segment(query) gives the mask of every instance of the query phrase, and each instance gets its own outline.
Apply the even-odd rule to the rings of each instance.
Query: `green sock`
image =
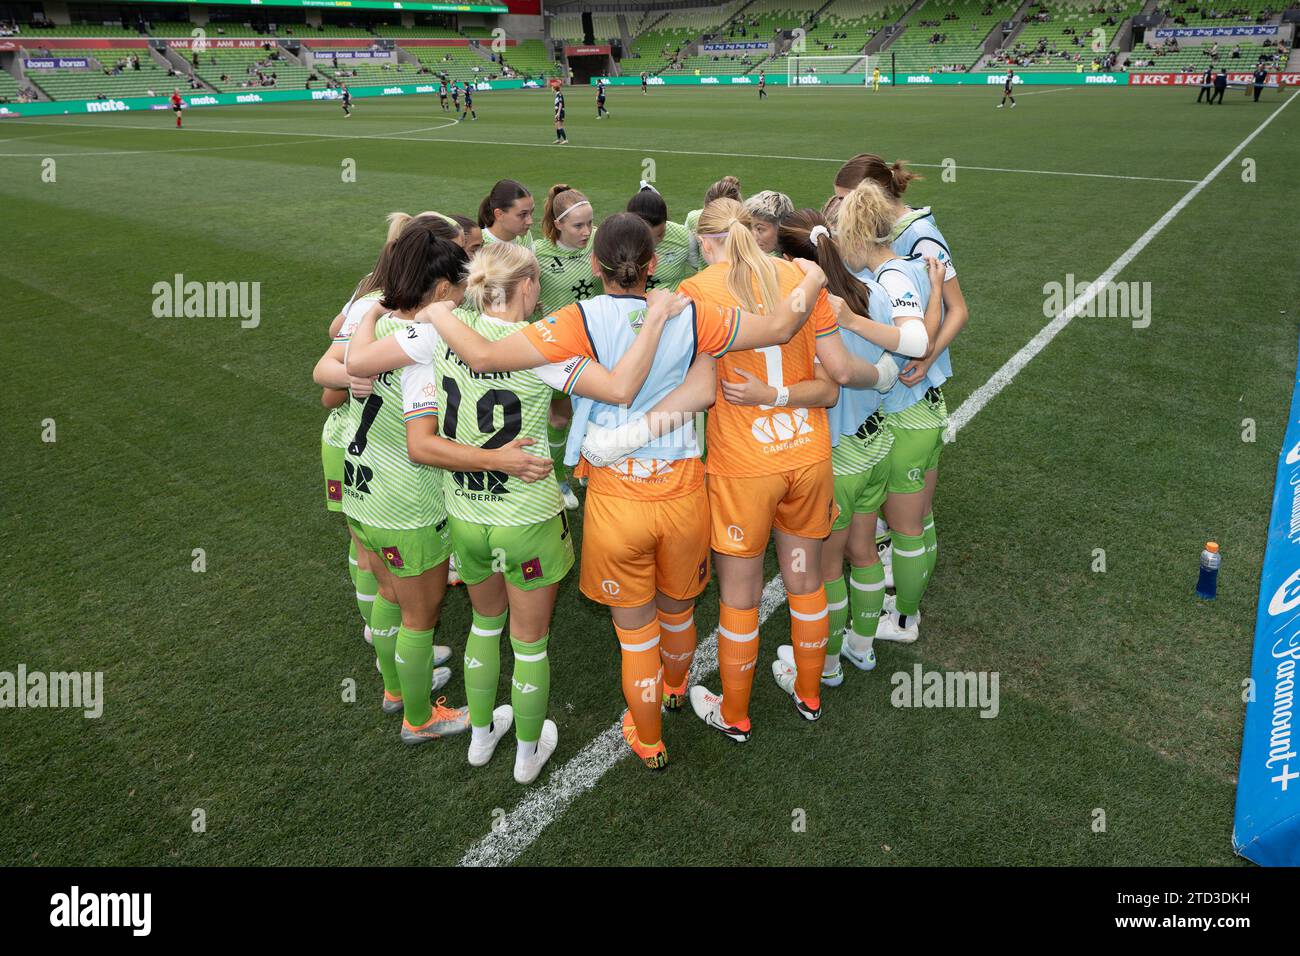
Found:
[[[467,640],[464,658],[464,681],[472,726],[485,728],[491,725],[500,672],[500,642],[507,616],[506,612],[494,617],[483,616],[474,610],[471,629]]]
[[[927,574],[927,587],[937,562],[937,535],[932,512],[926,514],[923,519],[923,538],[925,543],[928,567]]]
[[[910,616],[916,615],[928,578],[928,563],[923,535],[906,535],[895,529],[893,533],[893,574],[896,587],[896,607],[899,615]]]
[[[852,629],[855,634],[864,638],[874,638],[883,606],[885,594],[885,573],[883,564],[877,562],[864,567],[852,567],[850,573],[852,588],[850,594],[850,603],[853,622]]]
[[[383,679],[385,690],[395,696],[401,694],[401,686],[394,657],[401,623],[401,612],[399,606],[386,600],[382,595],[376,594],[371,615],[371,625],[373,645]]]
[[[372,623],[373,610],[378,590],[376,577],[372,572],[357,570],[355,582],[355,590],[358,610],[368,626]]]
[[[359,570],[355,541],[349,535],[348,569],[350,578],[355,586]]]
[[[515,659],[512,681],[512,704],[514,712],[516,739],[521,742],[532,743],[540,739],[542,727],[548,710],[550,681],[550,669],[547,647],[549,637],[548,633],[535,643],[526,643],[512,637],[511,643]]]
[[[567,426],[561,430],[548,423],[547,432],[550,454],[553,463],[555,478],[562,483],[567,477],[564,461],[568,430]]]
[[[413,727],[420,727],[429,721],[432,710],[430,699],[434,629],[415,631],[402,626],[397,635],[395,650],[395,663],[403,697],[406,721]]]
[[[847,590],[847,586],[844,577],[824,582],[829,618],[829,634],[827,646],[827,667],[833,672],[836,660],[840,653],[849,616]]]

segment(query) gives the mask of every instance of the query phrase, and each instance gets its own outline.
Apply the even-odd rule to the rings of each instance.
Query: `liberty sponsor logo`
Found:
[[[923,671],[922,664],[916,663],[910,673],[901,670],[890,677],[894,688],[890,695],[891,704],[897,708],[979,708],[980,718],[995,718],[1000,711],[999,696],[1000,674],[996,672]]]
[[[135,937],[149,936],[151,929],[152,893],[82,893],[77,885],[73,885],[68,893],[56,893],[51,898],[50,925],[57,928],[72,928],[93,927],[97,928],[122,927],[130,928]]]
[[[151,290],[153,294],[152,313],[156,318],[194,317],[199,318],[240,318],[241,328],[256,328],[260,323],[260,282],[218,281],[186,281],[181,273],[176,273],[172,282],[160,281],[154,284]]]
[[[80,709],[86,719],[97,719],[103,714],[103,672],[50,672],[28,671],[25,664],[20,664],[15,672],[0,671],[0,709]]]

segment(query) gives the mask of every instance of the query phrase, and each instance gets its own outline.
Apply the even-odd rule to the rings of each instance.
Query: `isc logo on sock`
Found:
[[[537,686],[527,682],[522,684],[512,677],[512,684],[515,689],[524,694],[535,692],[539,690]]]
[[[469,657],[464,658],[464,665],[466,669],[480,668],[484,666],[477,658]]]
[[[820,640],[812,642],[799,642],[799,646],[811,649],[819,649],[824,647],[828,644],[828,639],[824,638]]]

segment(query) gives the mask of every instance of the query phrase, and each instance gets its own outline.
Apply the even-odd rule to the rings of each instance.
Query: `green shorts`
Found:
[[[573,543],[565,512],[561,512],[546,521],[530,525],[508,526],[482,524],[451,517],[449,521],[458,572],[465,584],[476,585],[496,573],[504,574],[509,584],[521,590],[532,590],[558,583],[565,577],[575,562]]]
[[[344,462],[346,449],[342,446],[336,447],[322,441],[321,451],[325,485],[326,507],[328,511],[338,512],[342,511],[342,494],[344,470]]]
[[[832,531],[840,531],[848,528],[855,514],[867,514],[878,513],[886,497],[892,457],[892,452],[865,472],[834,477],[834,496],[839,512],[832,526]]]
[[[415,577],[446,562],[453,551],[447,518],[434,526],[403,530],[384,529],[364,524],[348,516],[348,524],[364,548],[380,556],[393,574],[399,577]]]
[[[904,494],[920,492],[925,488],[925,472],[936,466],[942,446],[943,428],[900,428],[896,427],[891,429],[894,435],[894,442],[889,456],[885,461],[890,464],[887,491],[892,494]]]

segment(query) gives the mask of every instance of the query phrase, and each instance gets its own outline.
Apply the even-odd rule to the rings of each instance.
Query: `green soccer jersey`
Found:
[[[516,244],[532,250],[534,246],[534,241],[531,233],[527,233],[522,236],[518,237],[512,241]],[[482,229],[481,234],[484,245],[503,241],[493,234],[487,229]]]
[[[376,376],[372,393],[361,406],[357,426],[348,444],[344,466],[343,511],[349,518],[374,527],[395,530],[410,530],[437,525],[445,520],[441,470],[412,462],[407,451],[405,420],[437,412],[435,384],[431,367],[410,366]],[[395,333],[407,335],[413,326],[390,315],[383,315],[376,324],[376,338]]]
[[[656,248],[657,264],[654,272],[647,284],[647,289],[664,289],[675,290],[683,280],[695,274],[699,269],[691,249],[691,235],[684,225],[670,221],[665,224],[665,236]]]
[[[323,429],[322,442],[336,448],[346,447],[355,431],[363,402],[353,399],[349,393],[348,401],[329,412]],[[337,334],[332,340],[332,344],[347,344],[356,328],[370,308],[382,295],[381,289],[346,304],[343,310],[346,317]]]
[[[893,445],[894,437],[892,431],[885,426],[886,419],[883,411],[877,408],[859,427],[854,435],[841,435],[838,442],[832,450],[832,462],[833,474],[838,477],[865,473],[887,456]]]
[[[541,291],[539,301],[542,315],[550,315],[569,304],[598,295],[604,290],[600,277],[593,274],[591,266],[591,243],[586,248],[575,250],[566,248],[542,237],[534,243],[533,250],[539,262]]]
[[[531,452],[542,458],[548,457],[547,422],[553,389],[570,392],[590,360],[579,358],[533,370],[476,374],[441,342],[433,348],[441,436],[459,443],[484,448],[500,448],[519,438],[532,438]],[[443,489],[448,513],[463,521],[502,526],[529,525],[546,521],[564,508],[554,474],[530,484],[503,472],[444,472]],[[508,322],[461,307],[454,312],[464,323],[489,340],[498,340],[522,330],[523,324]]]

